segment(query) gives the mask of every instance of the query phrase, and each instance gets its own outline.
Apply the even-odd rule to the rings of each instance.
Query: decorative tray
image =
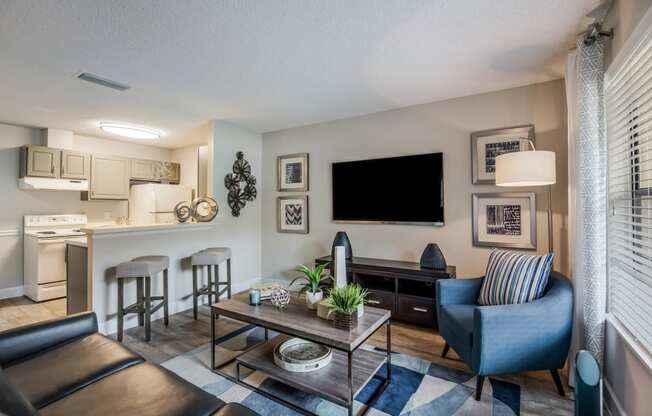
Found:
[[[331,362],[332,356],[332,351],[329,347],[298,338],[291,338],[277,345],[274,350],[274,361],[277,366],[291,372],[308,372],[317,370],[326,366]]]

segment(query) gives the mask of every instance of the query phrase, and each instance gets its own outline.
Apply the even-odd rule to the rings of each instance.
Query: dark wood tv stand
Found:
[[[347,261],[347,281],[359,284],[369,291],[368,304],[373,306],[391,310],[393,319],[404,321],[422,326],[437,327],[437,320],[435,307],[436,287],[436,280],[456,277],[456,266],[448,266],[446,270],[434,270],[420,267],[420,263],[392,260],[358,257],[354,257]],[[315,264],[331,263],[328,268],[332,268],[332,256],[325,256],[315,260]]]

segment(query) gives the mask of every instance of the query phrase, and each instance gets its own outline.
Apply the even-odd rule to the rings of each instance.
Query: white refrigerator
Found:
[[[131,186],[129,202],[129,220],[130,224],[140,225],[174,223],[177,222],[173,211],[176,204],[182,201],[192,202],[193,192],[192,187],[180,185],[158,184],[140,184]]]

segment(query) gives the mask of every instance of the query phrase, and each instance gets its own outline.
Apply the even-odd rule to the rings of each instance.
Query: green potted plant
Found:
[[[333,317],[334,326],[343,329],[351,329],[357,326],[358,320],[358,308],[365,303],[366,298],[368,294],[367,290],[356,284],[348,284],[348,285],[332,289],[327,300],[330,313]]]
[[[297,281],[304,280],[300,293],[305,293],[306,304],[309,309],[316,309],[318,304],[323,298],[323,293],[322,288],[326,285],[328,280],[333,278],[325,271],[327,263],[318,265],[312,269],[302,264],[295,270],[304,274],[296,278],[290,283],[290,287]]]

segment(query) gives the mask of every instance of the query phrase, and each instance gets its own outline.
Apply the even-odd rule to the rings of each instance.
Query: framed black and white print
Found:
[[[278,191],[285,192],[304,192],[309,190],[309,180],[308,176],[309,168],[309,157],[308,153],[297,153],[288,155],[278,156],[277,160],[278,168],[278,181],[277,185]]]
[[[525,192],[523,193],[499,193],[473,194],[473,246],[499,247],[536,250],[536,197],[534,192]]]
[[[302,196],[290,196],[278,197],[277,212],[278,232],[287,233],[296,233],[307,234],[309,231],[309,218],[308,195]]]
[[[535,135],[533,125],[528,125],[488,130],[471,133],[472,180],[472,184],[495,184],[495,160],[497,156],[506,153],[521,151],[525,151],[530,149],[529,140],[534,144]]]

